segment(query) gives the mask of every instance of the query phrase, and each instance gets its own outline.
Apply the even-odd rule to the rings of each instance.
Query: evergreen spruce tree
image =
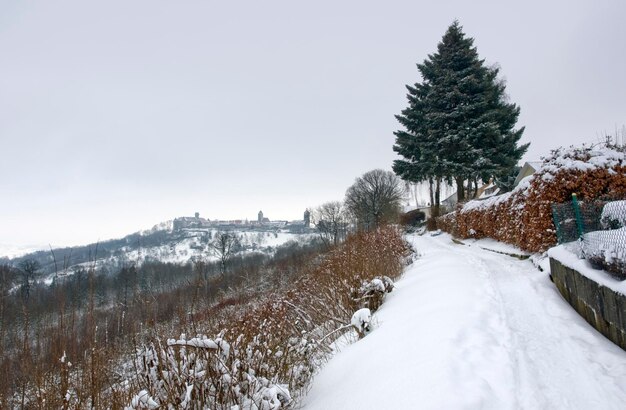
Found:
[[[520,110],[518,106],[507,101],[504,82],[498,79],[499,69],[485,66],[484,60],[479,57],[472,38],[465,36],[459,23],[455,21],[448,29],[438,46],[437,51],[417,66],[423,81],[407,87],[409,106],[396,117],[405,130],[395,131],[396,139],[394,150],[405,159],[394,161],[393,170],[402,178],[410,182],[452,180],[457,184],[457,197],[460,202],[465,199],[465,181],[477,187],[478,181],[509,174],[530,145],[517,146],[525,128],[515,129]]]
[[[428,129],[426,125],[425,113],[427,108],[424,104],[424,99],[428,92],[429,88],[428,84],[417,84],[413,86],[407,86],[409,105],[401,114],[396,116],[397,120],[407,129],[396,132],[396,143],[394,150],[408,160],[395,160],[393,166],[394,172],[404,180],[414,182],[429,181],[431,192],[431,203],[434,208],[433,213],[436,217],[439,213],[440,195],[440,185],[442,180],[446,175],[443,163],[440,159],[441,144]]]

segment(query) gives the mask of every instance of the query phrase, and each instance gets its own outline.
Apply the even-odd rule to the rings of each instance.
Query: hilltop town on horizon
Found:
[[[303,219],[290,221],[284,220],[271,220],[265,216],[262,210],[258,212],[257,219],[251,221],[247,219],[223,220],[204,218],[200,217],[199,211],[192,217],[178,217],[173,220],[172,227],[173,231],[179,231],[185,229],[239,229],[243,228],[254,229],[288,229],[292,231],[304,230],[310,228],[311,222],[310,218],[311,214],[307,208],[303,214]]]

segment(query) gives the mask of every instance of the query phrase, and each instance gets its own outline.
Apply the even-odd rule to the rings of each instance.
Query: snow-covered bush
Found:
[[[363,308],[356,311],[353,315],[351,319],[351,324],[356,330],[360,338],[366,336],[371,330],[371,318],[372,318],[370,309],[366,308]]]
[[[602,230],[587,232],[583,235],[582,248],[583,255],[595,268],[604,270],[621,280],[626,280],[626,200],[612,201],[604,204],[600,218],[600,226]]]
[[[125,410],[138,409],[155,409],[159,407],[159,405],[150,395],[146,390],[142,390],[132,398],[130,406],[127,406]]]
[[[584,235],[582,248],[584,256],[592,265],[595,269],[602,269],[620,280],[626,280],[626,226],[621,228],[589,232]]]
[[[201,335],[189,339],[182,335],[177,339],[169,339],[165,345],[151,345],[138,352],[135,365],[139,373],[139,380],[146,386],[132,400],[128,409],[147,409],[160,408],[183,409],[208,408],[216,409],[236,407],[242,409],[277,409],[287,407],[292,401],[288,385],[276,382],[277,378],[268,378],[260,375],[269,365],[255,342],[242,343],[243,336],[231,344],[220,338],[213,340]]]
[[[618,201],[612,201],[605,204],[602,210],[600,223],[604,229],[616,229],[626,227],[626,200],[622,200]]]
[[[557,149],[544,159],[542,167],[534,175],[524,178],[513,191],[483,200],[470,201],[452,213],[445,215],[437,220],[438,227],[462,238],[476,238],[489,237],[515,245],[526,251],[541,252],[556,244],[556,234],[552,216],[551,204],[571,201],[571,194],[575,192],[580,200],[590,200],[602,197],[626,198],[626,154],[623,149],[612,146],[592,147],[584,146]]]
[[[368,282],[369,281],[363,281],[360,287],[356,289],[354,289],[352,293],[354,301],[361,306],[366,307],[372,311],[378,310],[384,301],[385,294],[391,292],[394,287],[393,280],[386,276],[377,277]]]

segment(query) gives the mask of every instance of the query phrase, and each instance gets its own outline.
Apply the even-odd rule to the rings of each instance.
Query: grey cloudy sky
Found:
[[[209,218],[254,218],[260,208],[272,219],[299,219],[305,208],[342,197],[356,176],[373,168],[391,168],[396,114],[406,106],[404,85],[420,80],[415,65],[433,51],[449,24],[457,17],[487,63],[499,63],[511,100],[522,106],[520,125],[527,126],[523,142],[532,142],[526,159],[536,159],[554,147],[598,140],[598,133],[626,123],[626,1],[607,1],[270,1],[23,1],[1,0],[0,5],[0,244],[79,244],[119,236],[197,211]]]

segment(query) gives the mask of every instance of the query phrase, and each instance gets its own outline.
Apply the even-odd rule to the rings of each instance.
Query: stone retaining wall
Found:
[[[578,272],[561,264],[558,260],[550,258],[551,273],[552,279],[562,296],[573,306],[575,310],[600,332],[623,349],[626,350],[626,296],[601,285]]]

